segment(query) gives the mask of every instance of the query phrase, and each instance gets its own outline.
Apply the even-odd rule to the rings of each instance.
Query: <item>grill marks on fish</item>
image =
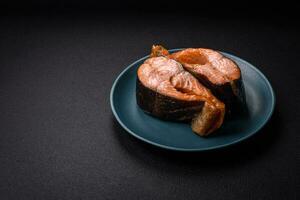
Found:
[[[193,131],[203,136],[208,134],[220,127],[223,121],[225,110],[225,105],[221,102],[192,75],[184,69],[180,63],[172,59],[159,55],[153,54],[155,57],[147,59],[138,69],[137,90],[137,103],[143,110],[157,117],[167,120],[187,121],[192,120],[192,127]]]

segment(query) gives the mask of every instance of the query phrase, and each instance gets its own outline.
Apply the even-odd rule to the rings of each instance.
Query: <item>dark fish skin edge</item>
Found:
[[[243,82],[241,76],[240,78],[222,85],[219,85],[211,83],[207,78],[207,77],[203,76],[200,74],[193,73],[193,72],[186,69],[188,71],[195,77],[199,80],[198,81],[208,88],[210,89],[214,96],[215,96],[220,100],[225,103],[226,107],[226,118],[229,117],[229,118],[233,116],[233,115],[242,114],[246,114],[247,110],[245,94]]]
[[[196,115],[200,113],[204,104],[204,101],[187,101],[179,100],[175,98],[163,95],[145,86],[140,82],[139,78],[137,78],[136,87],[136,95],[137,103],[142,110],[154,116],[164,120],[177,121],[187,122],[192,120]]]

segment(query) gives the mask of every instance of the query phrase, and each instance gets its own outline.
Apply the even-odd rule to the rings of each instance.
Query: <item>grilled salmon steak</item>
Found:
[[[175,60],[179,62],[183,65],[184,69],[188,71],[197,78],[200,82],[211,90],[214,95],[226,104],[226,112],[230,114],[242,111],[244,110],[246,104],[245,99],[244,88],[241,75],[241,72],[238,66],[235,62],[216,51],[210,49],[200,48],[190,48],[170,54],[165,48],[159,45],[155,46],[155,44],[152,48],[151,56],[165,56]]]
[[[211,133],[222,125],[225,112],[225,105],[220,101],[190,73],[183,68],[182,64],[173,59],[171,59],[162,55],[151,55],[152,57],[148,59],[138,68],[137,75],[136,96],[139,107],[146,112],[152,115],[165,120],[186,121],[191,121],[191,126],[193,131],[201,136],[205,136]],[[167,50],[165,53],[168,54]]]

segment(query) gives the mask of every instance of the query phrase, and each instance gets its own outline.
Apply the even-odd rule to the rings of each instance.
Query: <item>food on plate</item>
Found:
[[[188,48],[171,54],[163,47],[159,45],[154,45],[152,48],[151,57],[160,56],[165,56],[169,58],[173,59],[181,63],[185,69],[193,75],[204,85],[211,90],[212,93],[223,102],[225,103],[226,107],[226,113],[230,114],[239,112],[245,110],[245,104],[246,106],[244,88],[241,75],[241,72],[237,64],[232,60],[226,57],[220,53],[216,51],[210,49],[200,48]]]
[[[182,64],[173,59],[166,57],[163,55],[154,55],[153,53],[152,57],[147,59],[139,68],[137,72],[137,78],[136,93],[137,103],[141,109],[150,114],[161,119],[179,121],[191,121],[192,130],[196,133],[202,136],[208,135],[217,129],[222,125],[225,113],[225,105],[219,100],[189,72],[185,70]]]
[[[216,51],[210,49],[200,48],[189,48],[173,53],[169,53],[169,51],[160,45],[153,45],[150,56],[138,69],[137,74],[136,95],[137,103],[142,110],[154,116],[164,120],[183,121],[191,121],[191,126],[193,131],[201,136],[206,136],[220,128],[224,120],[225,112],[227,117],[228,116],[246,111],[246,105],[244,88],[240,69],[235,62]]]

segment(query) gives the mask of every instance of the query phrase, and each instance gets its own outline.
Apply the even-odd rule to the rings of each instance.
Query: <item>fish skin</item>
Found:
[[[181,64],[174,60],[163,56],[148,58],[139,68],[137,72],[138,76],[136,86],[136,95],[137,103],[142,110],[149,114],[164,120],[181,121],[192,121],[192,128],[194,132],[202,136],[208,135],[221,126],[224,118],[225,109],[225,105],[220,101],[193,76],[189,72],[185,71]],[[194,120],[200,118],[203,120]],[[206,113],[202,111],[210,111]]]
[[[204,102],[199,100],[189,101],[179,100],[169,96],[166,96],[156,92],[149,88],[143,85],[139,79],[137,79],[136,90],[137,103],[142,110],[147,113],[164,120],[179,121],[185,122],[190,120],[201,111],[203,106]]]

